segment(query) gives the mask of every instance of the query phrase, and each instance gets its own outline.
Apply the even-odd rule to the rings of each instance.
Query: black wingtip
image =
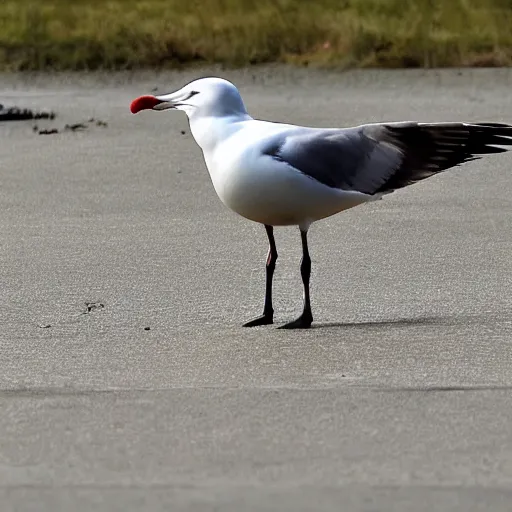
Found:
[[[409,185],[461,164],[481,158],[483,155],[503,153],[512,149],[512,125],[488,122],[484,123],[419,123],[415,125],[402,125],[388,126],[388,131],[392,136],[391,142],[401,149],[404,156],[402,164],[392,176],[380,188],[377,192],[386,192]]]

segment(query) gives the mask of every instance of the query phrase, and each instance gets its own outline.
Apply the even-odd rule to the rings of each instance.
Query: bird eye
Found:
[[[197,91],[192,91],[189,96],[188,99],[189,99],[194,96],[200,93]]]

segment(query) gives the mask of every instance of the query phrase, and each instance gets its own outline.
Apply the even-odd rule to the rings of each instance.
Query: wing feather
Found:
[[[263,153],[286,163],[308,176],[330,187],[369,194],[384,193],[412,184],[455,166],[479,158],[483,155],[506,151],[512,144],[512,125],[493,123],[470,124],[460,123],[409,123],[370,124],[352,128],[335,130],[307,129],[285,135],[269,144]]]

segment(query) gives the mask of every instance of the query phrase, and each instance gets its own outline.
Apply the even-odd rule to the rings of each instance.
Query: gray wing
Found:
[[[264,153],[288,164],[301,172],[330,187],[370,194],[390,192],[429,177],[456,165],[475,159],[484,154],[502,152],[507,150],[496,146],[512,146],[512,126],[494,123],[469,124],[461,123],[391,123],[387,124],[370,124],[352,128],[335,130],[307,129],[292,132],[271,143]]]

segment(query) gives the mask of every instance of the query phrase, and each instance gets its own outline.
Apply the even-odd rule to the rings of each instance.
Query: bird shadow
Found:
[[[312,329],[316,329],[333,328],[337,327],[354,329],[361,328],[402,327],[428,325],[452,325],[467,321],[467,319],[437,316],[421,316],[423,317],[407,318],[401,318],[377,320],[373,321],[351,322],[322,322],[316,323],[311,326]]]
[[[374,391],[385,392],[391,392],[432,393],[451,392],[472,391],[476,392],[487,391],[507,391],[512,390],[512,385],[455,385],[437,386],[402,387],[374,388]]]

